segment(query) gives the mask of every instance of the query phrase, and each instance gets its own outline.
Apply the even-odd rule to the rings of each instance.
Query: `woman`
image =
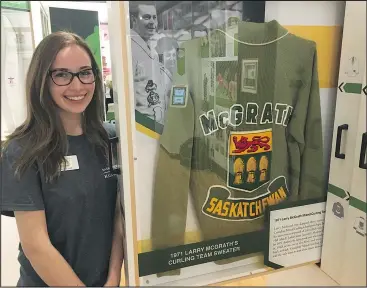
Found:
[[[2,194],[1,209],[3,215],[15,216],[20,239],[19,255],[20,271],[19,286],[119,286],[123,256],[122,222],[118,197],[116,176],[109,173],[107,160],[108,132],[111,127],[103,127],[103,92],[101,76],[94,58],[86,43],[77,35],[64,32],[56,32],[45,37],[34,52],[27,75],[26,84],[28,112],[25,122],[12,133],[5,144],[2,155]]]

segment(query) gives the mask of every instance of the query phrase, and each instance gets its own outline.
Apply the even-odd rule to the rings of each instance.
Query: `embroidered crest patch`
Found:
[[[236,131],[232,131],[229,137],[228,154],[227,181],[227,186],[234,189],[250,193],[268,182],[270,177],[271,165],[272,141],[272,129],[267,129],[265,130],[242,132]]]

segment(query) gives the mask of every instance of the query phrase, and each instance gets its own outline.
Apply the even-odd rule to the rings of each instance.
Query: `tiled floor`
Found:
[[[265,285],[268,286],[337,286],[339,285],[335,282],[327,275],[317,266],[312,264],[312,265],[303,266],[292,269],[285,270],[272,273],[263,277],[265,280]]]
[[[238,279],[233,281],[229,281],[225,283],[218,283],[222,286],[282,286],[280,287],[289,286],[340,286],[335,282],[328,276],[317,266],[313,264],[302,266],[298,266],[298,267],[281,270],[276,270],[260,276],[250,278]]]
[[[224,283],[219,283],[215,286],[340,286],[335,282],[328,276],[317,266],[313,264],[308,264],[310,265],[301,266],[293,268],[269,272],[268,274],[262,274],[261,276],[257,276],[249,278],[237,279],[232,281],[228,281]],[[122,279],[120,286],[126,285],[124,279]]]

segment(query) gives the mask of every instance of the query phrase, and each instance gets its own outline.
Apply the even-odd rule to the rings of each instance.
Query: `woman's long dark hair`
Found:
[[[26,81],[27,117],[23,124],[18,127],[8,138],[5,142],[3,147],[6,148],[11,141],[16,141],[22,148],[22,153],[15,163],[15,171],[16,175],[21,176],[27,169],[36,164],[41,165],[46,182],[52,182],[58,178],[61,166],[65,163],[64,157],[68,150],[68,142],[67,135],[60,119],[57,106],[50,95],[49,86],[49,71],[59,51],[64,48],[71,45],[77,45],[83,48],[88,54],[91,60],[92,67],[96,72],[95,90],[91,101],[84,113],[82,123],[83,133],[96,149],[101,150],[104,155],[107,155],[108,136],[103,126],[103,103],[104,99],[102,78],[96,62],[91,51],[83,39],[75,34],[67,32],[57,32],[49,35],[43,39],[37,47],[33,55],[27,74]]]

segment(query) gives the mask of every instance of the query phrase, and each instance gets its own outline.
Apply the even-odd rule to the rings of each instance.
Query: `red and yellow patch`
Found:
[[[257,189],[269,181],[271,166],[272,140],[272,129],[266,129],[266,130],[243,132],[231,132],[229,140],[228,162],[227,177],[227,186],[234,189],[250,193]]]

